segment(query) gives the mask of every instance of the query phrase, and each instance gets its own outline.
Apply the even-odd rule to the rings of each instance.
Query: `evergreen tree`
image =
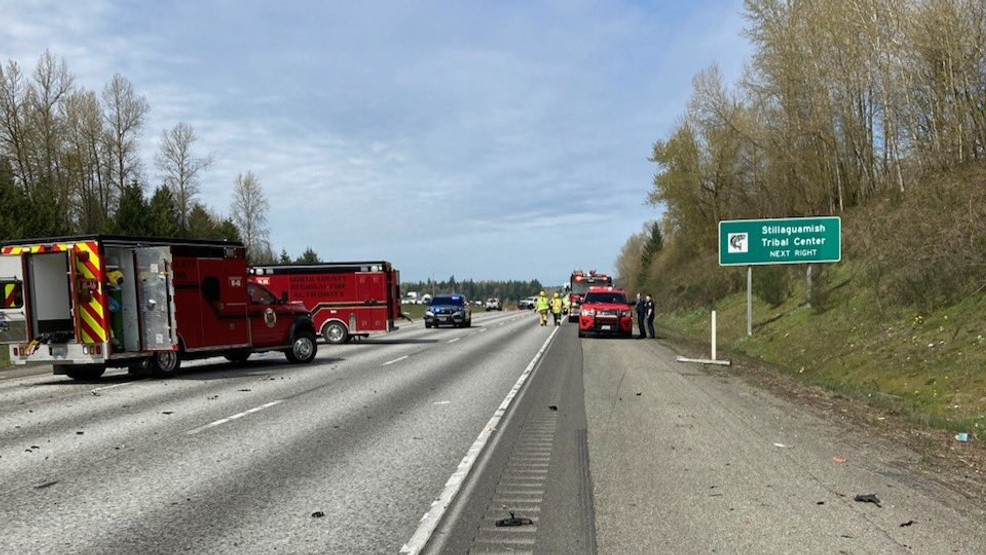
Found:
[[[177,223],[178,217],[172,193],[168,188],[162,185],[156,189],[148,205],[148,221],[147,230],[149,235],[157,237],[165,237],[169,238],[178,236],[178,228]]]
[[[110,226],[113,233],[137,236],[146,236],[150,234],[149,223],[147,216],[148,207],[144,197],[143,190],[140,184],[135,181],[128,185],[124,186],[120,194],[119,202],[114,219]]]
[[[298,263],[304,263],[308,264],[317,263],[321,261],[319,257],[315,251],[309,246],[296,261]]]
[[[278,259],[278,263],[283,264],[291,264],[292,260],[287,251],[283,247]]]

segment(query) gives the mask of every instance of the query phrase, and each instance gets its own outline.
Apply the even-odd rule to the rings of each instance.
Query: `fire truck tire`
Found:
[[[314,359],[317,353],[317,345],[315,335],[309,332],[302,332],[297,335],[292,343],[291,348],[284,352],[290,363],[309,363]]]
[[[347,342],[349,338],[349,333],[345,326],[341,322],[332,321],[325,325],[322,330],[322,335],[326,342],[333,344],[341,344]]]
[[[181,361],[179,351],[161,351],[156,353],[149,358],[149,365],[152,377],[157,378],[168,378],[174,376],[180,367]]]
[[[72,379],[79,381],[88,381],[95,380],[101,377],[106,368],[105,365],[99,364],[87,364],[85,365],[68,365],[64,373]]]
[[[234,351],[223,356],[229,361],[235,363],[242,363],[248,360],[252,353],[248,351]]]

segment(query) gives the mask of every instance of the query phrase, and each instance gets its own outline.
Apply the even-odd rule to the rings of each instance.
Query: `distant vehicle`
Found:
[[[448,295],[438,295],[433,298],[427,308],[424,316],[426,328],[436,327],[440,325],[451,325],[455,327],[470,327],[472,310],[465,296],[460,294],[452,294]]]
[[[590,287],[583,298],[578,317],[578,337],[584,337],[589,334],[601,334],[614,335],[627,338],[632,337],[633,323],[633,311],[623,290],[608,287]]]
[[[420,301],[417,292],[407,292],[401,300],[401,304],[418,304]]]
[[[570,277],[569,308],[569,321],[574,322],[578,321],[579,315],[579,309],[583,297],[592,286],[612,286],[613,282],[612,278],[605,274],[597,274],[594,269],[587,272],[580,270],[574,270]]]
[[[417,304],[423,304],[427,305],[431,303],[432,297],[433,296],[429,294],[425,294],[419,298],[419,303]]]
[[[521,309],[534,310],[537,302],[537,297],[531,296],[520,300],[517,307]]]
[[[363,261],[256,266],[249,269],[249,280],[271,290],[277,297],[302,302],[309,311],[316,330],[330,344],[344,343],[355,337],[366,337],[373,333],[386,333],[398,329],[394,322],[403,317],[400,302],[400,284],[399,273],[388,261]]]
[[[494,310],[501,311],[503,310],[502,301],[498,298],[490,298],[486,300],[485,307],[485,311],[490,311]]]

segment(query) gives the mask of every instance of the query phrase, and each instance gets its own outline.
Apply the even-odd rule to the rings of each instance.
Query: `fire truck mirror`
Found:
[[[204,296],[208,302],[218,302],[220,299],[220,286],[218,278],[213,276],[208,276],[203,279],[201,289]]]

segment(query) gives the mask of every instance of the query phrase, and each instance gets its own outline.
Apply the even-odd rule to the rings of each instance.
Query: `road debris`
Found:
[[[321,511],[316,511],[311,514],[312,519],[313,518],[321,518],[325,517],[325,513]]]
[[[968,433],[964,432],[960,433],[958,433],[955,437],[956,440],[962,442],[967,442],[970,440],[969,435]]]
[[[774,443],[773,445],[778,448],[787,448],[787,446],[783,444],[779,443]]]
[[[841,464],[845,463],[847,459],[842,457],[836,456],[832,458],[835,463]]]
[[[44,489],[52,486],[58,483],[58,480],[50,480],[50,481],[39,484],[34,486],[34,489]]]
[[[556,411],[558,410],[558,406],[556,405],[549,405],[548,408],[552,411]]]
[[[909,520],[909,521],[903,523],[898,526],[900,527],[908,527],[916,523],[917,522],[913,520]]]
[[[854,501],[861,502],[866,502],[875,504],[877,507],[881,507],[881,503],[876,494],[859,494],[854,497]]]
[[[529,518],[515,517],[514,511],[509,511],[510,517],[498,520],[495,523],[496,527],[513,527],[529,525],[533,525],[533,521]]]

